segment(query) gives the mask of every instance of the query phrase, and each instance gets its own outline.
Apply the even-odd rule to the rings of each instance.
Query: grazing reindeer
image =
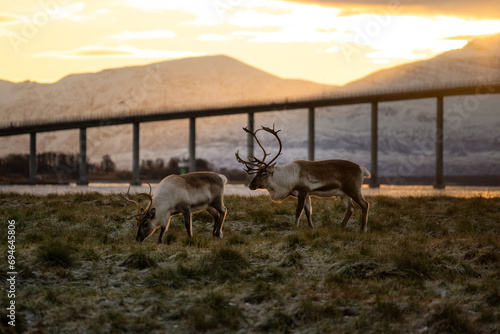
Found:
[[[183,175],[170,175],[163,179],[157,187],[153,196],[151,196],[151,185],[149,194],[143,193],[140,194],[148,197],[150,201],[145,209],[140,207],[139,203],[129,198],[130,186],[126,197],[119,195],[124,199],[137,205],[137,214],[127,218],[128,219],[135,217],[137,221],[138,230],[136,240],[141,242],[154,232],[160,226],[160,233],[157,243],[161,244],[164,233],[168,230],[171,216],[177,214],[183,214],[185,222],[185,226],[189,237],[192,237],[192,219],[191,214],[198,211],[205,210],[214,218],[213,236],[218,237],[222,237],[222,227],[226,213],[226,209],[223,203],[224,185],[227,181],[226,177],[220,174],[209,172],[196,172]]]
[[[259,159],[252,155],[248,155],[248,161],[242,160],[236,151],[236,160],[245,165],[247,174],[256,174],[249,184],[250,190],[261,189],[267,189],[272,200],[279,202],[290,196],[298,197],[298,203],[295,218],[295,224],[299,226],[299,220],[304,209],[308,222],[309,227],[314,228],[311,218],[312,211],[311,207],[310,196],[327,197],[340,196],[346,208],[345,216],[340,226],[345,227],[354,210],[352,199],[362,208],[362,215],[360,226],[361,232],[366,232],[369,204],[363,197],[361,193],[361,186],[365,177],[370,177],[370,173],[363,167],[350,161],[342,160],[307,161],[299,160],[277,167],[275,161],[281,153],[282,144],[278,134],[279,130],[275,130],[273,125],[273,129],[263,127],[253,132],[247,128],[242,129],[252,135],[264,153],[263,158]],[[257,137],[257,133],[260,129],[275,136],[279,144],[279,153],[268,162],[264,162],[269,155]]]

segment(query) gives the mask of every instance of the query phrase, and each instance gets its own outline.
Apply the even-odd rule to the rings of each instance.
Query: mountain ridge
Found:
[[[250,100],[283,99],[290,96],[299,96],[320,93],[325,87],[307,80],[283,79],[227,56],[216,55],[210,56],[185,58],[153,63],[146,65],[107,69],[93,73],[71,74],[51,84],[40,84],[28,81],[9,84],[5,82],[0,85],[0,111],[4,123],[36,119],[41,120],[63,115],[66,117],[105,114],[117,115],[132,110],[147,110],[188,105],[227,103]]]
[[[429,87],[452,83],[456,85],[461,82],[468,84],[472,82],[496,82],[500,81],[500,34],[495,34],[484,37],[475,39],[470,42],[461,49],[453,50],[440,54],[430,59],[422,60],[409,63],[390,68],[380,70],[369,74],[359,79],[352,81],[341,87],[341,90],[365,90],[373,86],[384,89],[400,85],[405,83],[404,77],[410,78],[412,82],[406,82],[406,88],[412,88]],[[480,64],[486,64],[484,67]]]

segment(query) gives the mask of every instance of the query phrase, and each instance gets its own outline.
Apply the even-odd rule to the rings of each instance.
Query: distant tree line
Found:
[[[36,157],[37,169],[37,175],[45,179],[61,182],[65,182],[78,179],[80,167],[78,154],[74,153],[50,152],[38,153]],[[141,160],[140,175],[141,179],[145,179],[160,180],[171,174],[180,174],[187,171],[183,171],[179,165],[181,158],[175,157],[166,162],[163,158]],[[29,176],[29,154],[10,154],[0,158],[0,170],[3,172],[0,178],[4,180],[24,178],[26,180]],[[104,155],[100,163],[92,164],[87,159],[87,170],[88,176],[96,175],[98,174],[104,177],[108,174],[110,178],[125,177],[123,171],[118,171],[115,162],[114,163],[109,155]],[[241,170],[223,168],[219,171],[227,176],[232,180],[243,181],[246,179],[246,174]],[[207,160],[201,159],[196,159],[196,171],[214,171],[215,169]]]
[[[140,177],[144,179],[161,179],[171,174],[180,174],[184,171],[179,166],[180,158],[176,157],[172,157],[166,164],[164,159],[158,158],[154,160],[150,159],[144,160],[141,161],[140,170]],[[196,159],[196,171],[213,171],[214,169],[212,165],[207,161],[203,159]]]
[[[140,176],[142,180],[153,179],[158,180],[172,174],[181,174],[184,172],[179,165],[181,161],[178,157],[175,157],[170,159],[167,164],[163,158],[142,160],[140,168]],[[243,182],[247,180],[247,174],[241,169],[230,169],[223,167],[217,171],[227,176],[229,180]],[[215,171],[214,166],[204,159],[196,159],[196,171]]]
[[[51,175],[56,177],[60,181],[78,178],[79,168],[78,154],[72,154],[57,152],[44,152],[36,155],[37,175]],[[29,154],[10,154],[0,159],[0,168],[4,174],[15,176],[23,176],[27,177],[29,174]]]
[[[29,163],[28,165],[29,158],[29,154],[10,154],[0,159],[0,168],[3,174],[11,174],[28,175],[29,171]]]

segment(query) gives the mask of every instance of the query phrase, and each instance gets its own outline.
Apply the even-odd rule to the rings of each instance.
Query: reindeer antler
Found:
[[[244,127],[243,130],[252,136],[263,151],[263,155],[262,159],[258,159],[253,155],[248,155],[247,161],[242,159],[239,155],[239,151],[236,152],[235,155],[238,162],[244,164],[246,167],[245,171],[249,174],[253,174],[257,173],[258,169],[263,166],[268,166],[277,159],[278,156],[281,155],[282,147],[282,143],[278,135],[279,130],[275,130],[274,123],[272,128],[261,126],[261,128],[254,131],[249,130],[248,127]],[[279,151],[277,155],[269,162],[265,162],[266,158],[271,154],[267,153],[264,147],[261,143],[257,137],[257,132],[263,130],[274,135],[277,139],[279,144]]]
[[[269,162],[265,165],[269,165],[273,162],[281,155],[282,147],[282,143],[278,135],[278,132],[282,131],[280,130],[275,130],[274,126],[276,126],[273,123],[273,128],[271,129],[272,128],[262,126],[262,129],[265,131],[274,135],[278,141],[279,145],[279,150],[277,155]]]
[[[139,214],[140,216],[140,204],[136,201],[133,200],[129,198],[130,185],[129,184],[128,190],[126,195],[127,197],[124,196],[120,194],[118,195],[121,197],[125,200],[132,203],[136,204],[137,208],[137,214],[134,215],[126,218],[128,220],[132,218],[137,217]]]
[[[127,201],[132,203],[136,204],[137,208],[137,214],[131,216],[126,218],[128,220],[132,218],[137,217],[140,215],[144,214],[141,210],[139,202],[133,200],[129,198],[130,185],[129,185],[126,197],[120,194],[118,195]],[[148,183],[150,190],[149,189],[149,194],[145,193],[140,193],[137,195],[144,195],[148,197],[151,202],[152,202],[152,198],[151,194],[152,188],[150,184]]]
[[[153,199],[151,195],[152,189],[152,188],[150,184],[151,183],[147,183],[149,187],[149,194],[144,193],[140,193],[137,195],[143,195],[149,198],[150,201],[152,202]]]
[[[257,166],[258,168],[259,164],[255,162],[252,161],[252,157],[250,155],[246,158],[250,160],[251,161],[246,161],[242,159],[239,155],[239,151],[238,150],[235,154],[236,158],[238,162],[244,164],[246,167],[245,172],[247,172],[249,174],[253,174],[257,173],[258,169]]]

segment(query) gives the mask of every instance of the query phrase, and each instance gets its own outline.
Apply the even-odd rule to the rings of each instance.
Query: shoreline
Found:
[[[426,186],[416,185],[409,186],[405,185],[398,186],[392,185],[382,185],[378,188],[369,188],[368,185],[363,185],[362,190],[364,196],[383,196],[396,197],[419,196],[446,196],[467,198],[474,197],[483,197],[487,198],[500,197],[500,187],[496,186],[446,186],[445,189],[434,189],[434,187],[429,185]],[[78,185],[74,183],[67,185],[0,185],[0,193],[17,193],[35,195],[49,195],[53,194],[60,195],[66,194],[96,192],[106,194],[115,194],[126,193],[128,188],[128,183],[90,183],[86,186]],[[251,191],[246,185],[240,184],[227,184],[225,188],[225,195],[255,196],[264,195],[268,195],[267,190],[261,190]],[[146,183],[141,185],[130,187],[132,193],[137,192],[149,192],[149,187]],[[152,184],[153,193],[157,183]]]

